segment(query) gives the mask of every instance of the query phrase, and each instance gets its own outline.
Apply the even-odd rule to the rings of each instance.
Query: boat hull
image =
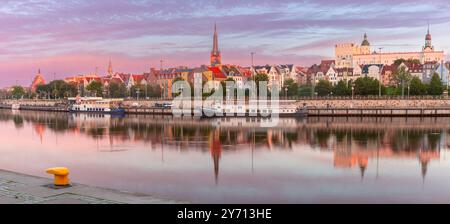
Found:
[[[95,111],[79,110],[75,110],[71,109],[70,112],[73,113],[84,113],[101,114],[125,114],[125,109],[113,109],[109,111]]]

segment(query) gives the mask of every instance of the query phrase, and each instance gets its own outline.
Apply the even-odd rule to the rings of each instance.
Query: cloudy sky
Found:
[[[256,52],[255,64],[292,63],[303,65],[310,65],[323,59],[333,57],[334,44],[344,42],[360,43],[365,31],[369,36],[369,40],[374,48],[383,47],[383,51],[417,51],[424,43],[428,20],[430,22],[435,48],[450,53],[450,5],[447,0],[431,0],[425,1],[399,0],[364,1],[348,0],[311,0],[307,1],[293,0],[194,0],[48,0],[2,0],[0,7],[0,86],[9,86],[16,83],[29,84],[39,68],[47,79],[57,78],[74,75],[94,72],[97,66],[99,73],[105,73],[109,59],[113,62],[115,71],[138,73],[148,71],[150,67],[159,67],[159,59],[164,58],[164,67],[177,65],[196,66],[209,63],[209,53],[211,49],[213,25],[217,22],[223,59],[223,63],[247,65],[251,63],[250,52]]]

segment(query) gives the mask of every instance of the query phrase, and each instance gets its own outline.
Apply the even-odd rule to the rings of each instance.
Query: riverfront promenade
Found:
[[[449,97],[429,98],[431,97],[406,99],[394,98],[375,98],[354,99],[328,98],[310,98],[291,100],[280,100],[279,103],[281,109],[301,108],[306,110],[307,116],[406,116],[450,116],[450,101]],[[68,102],[61,100],[24,100],[6,100],[0,101],[0,108],[11,109],[13,104],[20,104],[21,110],[52,111],[61,112],[67,112],[69,108]],[[159,115],[172,115],[172,109],[156,108],[154,104],[170,103],[172,100],[124,100],[123,105],[127,114]],[[238,101],[236,105],[243,105],[246,101]]]
[[[44,178],[37,177],[0,170],[0,204],[163,204],[184,203],[182,202],[145,195],[123,192],[84,185],[75,183],[71,187],[59,189],[53,188],[51,184],[53,180]]]

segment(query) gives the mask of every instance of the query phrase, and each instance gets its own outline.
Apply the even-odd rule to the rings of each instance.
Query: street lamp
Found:
[[[316,94],[315,91],[316,78],[314,74],[313,76],[315,77],[313,77],[312,86],[312,90],[311,95],[312,97]]]
[[[138,87],[136,90],[137,97],[137,101],[139,101],[140,90]]]
[[[380,65],[381,67],[379,71],[379,96],[381,99],[381,77],[382,69],[383,65],[381,52],[383,48],[381,47],[380,46],[379,51]]]
[[[148,98],[148,84],[145,84],[145,96],[147,100]]]
[[[410,83],[408,83],[408,101],[410,98]]]
[[[381,70],[379,73],[379,98],[381,98]]]
[[[352,92],[352,102],[354,98],[354,90],[355,88],[353,84],[352,84],[351,88]]]
[[[288,89],[287,85],[284,89],[285,91],[285,99],[287,99]]]

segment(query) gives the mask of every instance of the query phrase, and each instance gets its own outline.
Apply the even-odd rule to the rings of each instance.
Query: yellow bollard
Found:
[[[69,173],[69,169],[64,167],[53,167],[55,168],[50,168],[46,170],[46,173],[53,174],[54,176],[54,185],[57,186],[65,186],[70,185],[70,181],[68,177]]]

